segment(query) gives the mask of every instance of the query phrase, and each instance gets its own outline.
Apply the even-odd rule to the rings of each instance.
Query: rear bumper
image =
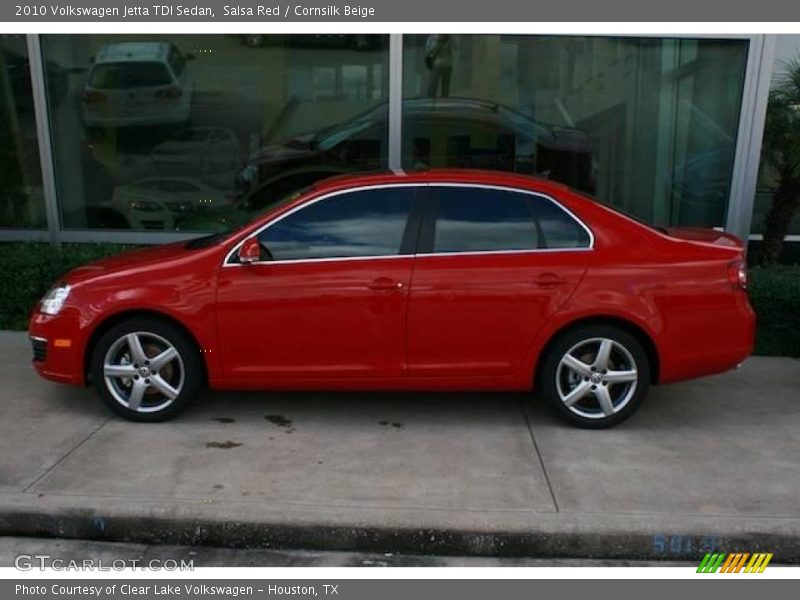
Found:
[[[104,111],[91,109],[84,107],[83,112],[83,122],[86,127],[108,127],[112,128],[123,127],[167,125],[183,123],[189,119],[191,113],[190,108],[181,105],[174,107],[165,107],[158,111],[143,111],[139,114],[122,115],[118,113],[108,113]]]
[[[737,367],[751,355],[755,346],[756,315],[749,303],[746,293],[738,293],[734,303],[728,307],[720,307],[712,319],[706,319],[701,322],[695,322],[693,327],[679,332],[667,342],[678,350],[662,357],[659,383],[668,383],[726,372]]]
[[[34,368],[39,375],[47,379],[61,383],[82,386],[86,383],[84,368],[84,349],[76,316],[68,312],[55,316],[34,312],[31,317],[28,331],[32,346],[33,354],[31,361]]]

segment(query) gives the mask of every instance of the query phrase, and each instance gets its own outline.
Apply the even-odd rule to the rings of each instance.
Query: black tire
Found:
[[[91,361],[91,371],[93,384],[101,399],[110,410],[128,420],[140,422],[156,422],[170,419],[185,409],[203,387],[205,382],[203,362],[200,352],[193,340],[181,329],[165,320],[151,317],[131,317],[113,326],[101,335],[92,352]],[[141,403],[136,411],[123,403],[126,391],[130,400],[134,383],[133,378],[111,377],[108,383],[104,371],[104,362],[108,353],[112,351],[110,364],[127,369],[134,361],[133,354],[127,341],[128,334],[136,334],[148,365],[150,359],[154,359],[170,346],[176,351],[177,357],[162,366],[160,371],[153,371],[147,378],[136,371],[137,386],[149,385],[139,396]],[[177,395],[172,399],[157,389],[157,384]]]
[[[632,415],[644,400],[650,384],[650,366],[647,354],[637,338],[622,328],[611,325],[588,325],[574,328],[559,336],[548,348],[541,362],[536,386],[545,400],[560,418],[577,427],[591,429],[601,429],[617,425]],[[606,371],[590,363],[602,364],[598,360],[601,349],[602,340],[609,340],[610,352]],[[568,353],[585,365],[587,371],[580,375],[578,370],[561,364]],[[565,402],[573,392],[579,399],[569,406]],[[611,382],[607,378],[616,377],[631,379],[629,381]],[[602,409],[601,396],[606,402],[607,411]],[[628,362],[633,362],[634,373]],[[578,366],[579,371],[584,371],[583,366]]]

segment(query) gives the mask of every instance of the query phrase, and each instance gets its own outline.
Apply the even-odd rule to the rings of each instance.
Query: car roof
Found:
[[[166,42],[118,42],[104,45],[97,54],[95,58],[95,63],[137,62],[151,60],[164,60],[169,52],[170,44]]]
[[[315,192],[324,192],[356,187],[366,187],[376,185],[403,184],[450,183],[463,184],[505,186],[545,192],[569,190],[568,186],[551,180],[508,172],[471,169],[440,168],[420,170],[388,170],[339,175],[324,179],[310,188]]]

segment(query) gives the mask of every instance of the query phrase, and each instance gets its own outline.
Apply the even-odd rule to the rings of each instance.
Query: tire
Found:
[[[650,386],[650,366],[647,354],[639,341],[624,329],[610,325],[588,325],[565,332],[551,344],[542,360],[538,380],[541,395],[560,418],[575,426],[590,429],[600,429],[617,425],[632,415],[643,401]]]
[[[109,409],[128,420],[142,422],[155,422],[170,419],[182,411],[202,389],[204,382],[203,362],[199,351],[193,340],[178,327],[166,321],[150,317],[132,317],[113,326],[100,337],[92,352],[91,369],[93,383],[101,399]],[[138,348],[132,346],[134,338],[138,341]],[[159,364],[155,364],[155,359],[159,359]]]

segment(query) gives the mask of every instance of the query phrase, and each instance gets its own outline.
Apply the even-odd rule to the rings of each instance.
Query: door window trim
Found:
[[[445,182],[415,182],[413,183],[390,183],[360,186],[333,191],[308,200],[267,222],[238,241],[225,256],[222,267],[250,267],[262,265],[296,264],[340,261],[379,260],[434,257],[539,253],[574,252],[585,252],[594,250],[595,238],[593,231],[572,211],[552,197],[544,193],[517,187],[492,184]],[[259,235],[267,228],[292,214],[323,200],[347,193],[396,187],[411,187],[418,188],[413,199],[401,245],[401,253],[390,255],[273,260],[262,260],[246,264],[229,261],[246,239]],[[427,190],[434,187],[444,187],[490,189],[520,193],[538,197],[550,202],[576,222],[589,235],[589,245],[572,248],[540,248],[509,250],[461,251],[453,252],[420,252],[419,246],[426,229],[432,227],[436,217],[431,210],[434,204],[430,199]],[[412,240],[413,252],[407,249]],[[416,227],[416,234],[412,233]],[[409,228],[412,232],[409,236]]]
[[[594,250],[595,238],[593,231],[572,211],[552,197],[544,193],[512,186],[505,186],[492,184],[468,183],[430,182],[427,188],[442,187],[488,189],[519,193],[538,197],[553,204],[557,209],[562,211],[585,231],[589,238],[589,243],[585,246],[558,248],[503,249],[493,250],[470,250],[447,252],[433,252],[432,247],[437,215],[435,213],[437,203],[431,199],[429,194],[425,194],[427,207],[420,232],[418,246],[415,258],[430,257],[463,256],[505,254],[518,254],[551,252],[585,252]],[[428,242],[430,251],[420,250],[419,246]],[[534,220],[533,213],[530,219]]]
[[[419,214],[425,207],[419,202],[420,192],[426,185],[425,183],[389,183],[354,187],[338,190],[313,198],[277,216],[239,240],[226,255],[222,267],[234,267],[324,262],[387,259],[410,258],[415,255],[412,250],[410,254],[404,246],[410,244],[415,250],[417,243],[417,237],[419,230],[419,224],[424,215]],[[356,192],[400,187],[408,187],[419,188],[414,194],[401,241],[400,253],[388,255],[340,257],[275,260],[261,260],[246,264],[230,262],[232,257],[243,243],[249,238],[259,236],[263,231],[287,217],[301,210],[326,199],[345,194]],[[408,236],[411,228],[413,240]]]

